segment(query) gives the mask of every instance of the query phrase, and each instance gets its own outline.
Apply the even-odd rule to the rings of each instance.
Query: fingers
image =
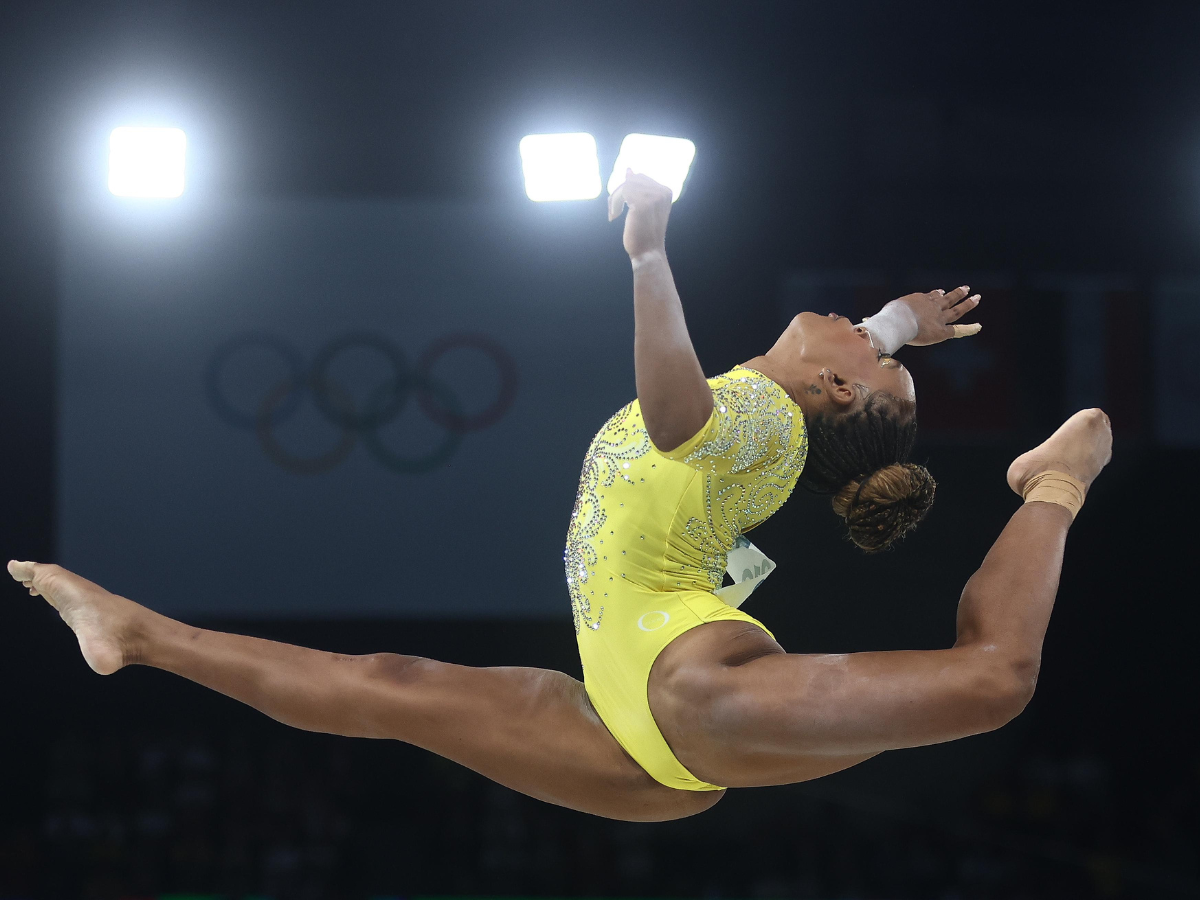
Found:
[[[626,198],[629,183],[633,175],[632,169],[627,167],[626,172],[626,180],[623,182],[610,194],[608,202],[609,212],[609,221],[612,221],[620,215],[627,201]]]
[[[609,222],[618,217],[625,205],[632,207],[644,202],[652,203],[665,201],[669,204],[672,197],[671,190],[648,176],[634,172],[627,167],[625,181],[613,191],[609,198]]]
[[[969,286],[965,285],[952,290],[948,293],[941,289],[930,292],[929,297],[939,303],[943,309],[949,309],[964,299],[970,290]]]
[[[608,199],[608,218],[610,222],[618,217],[624,208],[625,202],[624,196],[625,192],[625,183],[621,183],[610,195]]]
[[[952,338],[961,338],[970,336],[980,333],[982,326],[980,323],[971,323],[969,324],[956,324],[952,325]]]
[[[947,323],[955,321],[978,306],[981,298],[979,294],[974,294],[946,311],[946,319]]]
[[[977,307],[981,299],[981,294],[967,295],[971,288],[967,285],[963,285],[947,293],[940,289],[930,292],[928,298],[938,303],[945,312],[945,320],[947,324],[955,322],[964,315]],[[978,333],[982,326],[977,325],[953,325],[955,338],[968,336]]]

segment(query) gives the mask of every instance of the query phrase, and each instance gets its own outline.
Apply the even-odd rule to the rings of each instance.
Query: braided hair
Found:
[[[861,407],[840,414],[818,413],[806,422],[810,449],[798,482],[810,491],[832,495],[833,510],[846,524],[849,539],[869,554],[886,549],[916,527],[933,503],[936,483],[925,467],[907,462],[917,435],[915,403],[882,391],[872,392]]]

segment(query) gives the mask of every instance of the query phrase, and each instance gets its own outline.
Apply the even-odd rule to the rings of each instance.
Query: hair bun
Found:
[[[846,522],[849,539],[866,552],[876,552],[886,549],[917,526],[932,506],[937,484],[926,467],[909,463],[884,466],[859,480],[852,480],[841,488],[832,499],[833,510]]]

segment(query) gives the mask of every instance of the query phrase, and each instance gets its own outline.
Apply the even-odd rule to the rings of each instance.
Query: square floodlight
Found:
[[[587,133],[527,135],[519,142],[527,197],[535,201],[589,200],[600,196],[602,186],[595,138]]]
[[[692,141],[685,139],[634,133],[627,135],[622,142],[608,185],[610,193],[624,181],[626,169],[630,168],[636,173],[643,174],[672,189],[672,203],[679,198],[695,154],[695,146]]]
[[[181,196],[184,188],[186,137],[184,132],[177,128],[117,127],[110,134],[109,190],[116,196],[169,198]]]

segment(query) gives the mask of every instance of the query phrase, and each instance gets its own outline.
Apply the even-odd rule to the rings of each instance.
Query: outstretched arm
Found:
[[[649,437],[656,447],[667,452],[681,445],[703,428],[712,413],[713,398],[687,331],[682,307],[665,254],[665,234],[672,201],[671,191],[646,176],[627,171],[626,181],[610,196],[609,217],[614,220],[626,204],[629,208],[624,227],[624,246],[632,261],[634,280],[635,334],[635,369],[637,393]]]

